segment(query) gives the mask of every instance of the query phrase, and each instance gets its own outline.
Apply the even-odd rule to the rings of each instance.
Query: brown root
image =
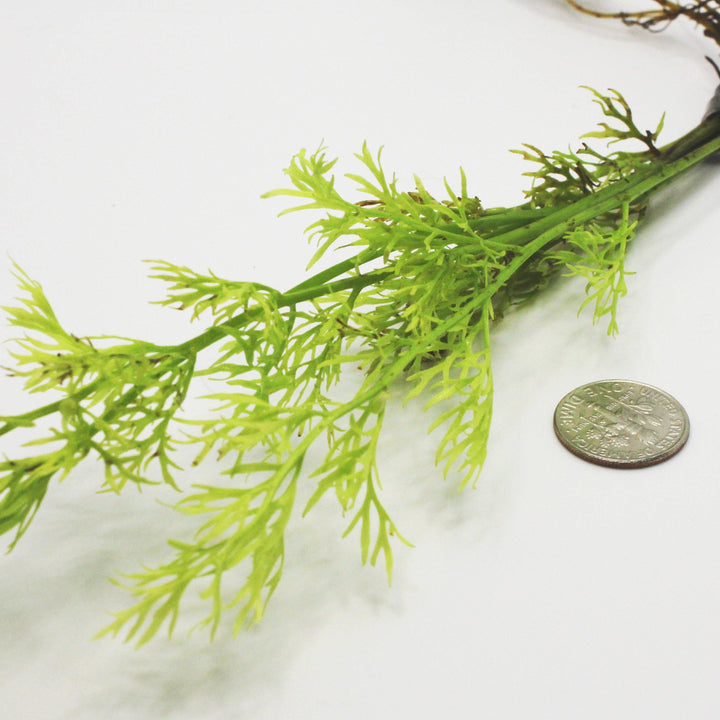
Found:
[[[607,12],[597,11],[586,7],[575,0],[566,0],[570,5],[579,11],[594,17],[619,19],[627,25],[636,25],[653,32],[662,31],[669,24],[680,17],[686,17],[702,27],[704,34],[720,46],[720,0],[700,0],[683,5],[669,0],[654,0],[658,8],[632,12]]]

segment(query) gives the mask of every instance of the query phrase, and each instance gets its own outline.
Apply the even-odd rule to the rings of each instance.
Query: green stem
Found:
[[[523,228],[505,233],[506,237],[521,240],[532,230],[536,237],[525,244],[521,252],[496,276],[493,282],[465,304],[459,312],[440,323],[428,334],[413,341],[407,350],[421,352],[423,347],[444,336],[462,319],[476,312],[491,299],[500,288],[536,254],[558,242],[576,225],[586,222],[615,208],[619,205],[627,206],[635,199],[650,192],[655,187],[678,175],[720,149],[720,122],[703,123],[684,137],[693,139],[695,149],[677,160],[659,160],[645,171],[640,171],[635,178],[619,182],[553,213]],[[358,393],[351,404],[343,406],[330,414],[326,419],[307,434],[286,463],[287,467],[291,466],[293,457],[305,451],[327,426],[354,409],[361,406],[386,390],[389,386],[407,367],[407,352],[390,366],[382,368],[381,376],[374,379],[365,393]]]
[[[668,152],[627,179],[618,181],[567,206],[556,209],[531,210],[525,207],[507,210],[507,221],[498,223],[498,216],[481,217],[469,223],[477,231],[484,225],[495,230],[486,237],[494,239],[495,244],[509,246],[526,244],[539,234],[573,218],[578,225],[605,213],[626,202],[631,202],[646,195],[658,186],[665,183],[720,149],[720,121],[714,118],[699,125],[667,148]],[[278,297],[278,307],[287,307],[302,301],[315,299],[344,289],[365,287],[389,276],[389,272],[369,273],[333,283],[333,279],[344,273],[381,257],[382,250],[366,250],[310,277]],[[227,335],[224,329],[236,329],[252,319],[252,311],[237,316],[222,324],[211,328],[192,339],[171,349],[177,352],[192,351],[199,352]],[[684,152],[678,158],[679,148]]]
[[[5,434],[16,428],[26,426],[32,426],[35,420],[36,420],[60,410],[62,403],[66,402],[67,398],[63,398],[59,400],[23,414],[1,419],[5,423],[0,429],[0,436]],[[94,392],[94,390],[101,386],[102,381],[98,378],[77,392],[69,396],[72,400],[80,401]]]
[[[475,312],[518,270],[534,256],[560,241],[573,228],[626,204],[648,195],[711,155],[720,151],[720,118],[714,115],[674,142],[664,147],[658,157],[626,179],[619,180],[566,206],[555,209],[531,209],[526,204],[503,211],[495,209],[484,216],[469,222],[475,231],[487,230],[484,239],[492,238],[495,244],[523,249],[496,277],[493,283],[470,301],[461,312]],[[347,289],[358,291],[372,284],[380,283],[393,272],[381,269],[347,278],[334,280],[345,273],[382,257],[382,250],[366,250],[317,273],[277,297],[278,307],[288,307]],[[198,353],[259,316],[259,311],[252,309],[206,330],[182,344],[156,349],[172,354]],[[5,419],[0,431],[0,437],[18,426],[27,425],[58,410],[62,401],[56,401],[19,416]],[[70,397],[80,401],[91,394],[99,381],[95,381]],[[454,320],[450,318],[438,326],[431,335],[440,337],[452,327]],[[398,374],[393,366],[387,373],[388,379]],[[433,338],[423,338],[424,344]]]
[[[375,284],[392,275],[391,271],[378,271],[331,282],[336,278],[382,257],[385,250],[364,250],[352,257],[331,266],[317,273],[279,295],[276,300],[278,307],[290,307],[304,301],[315,299],[348,289],[360,290],[367,286]],[[476,231],[486,230],[483,240],[501,238],[511,230],[530,227],[527,222],[548,216],[553,210],[544,208],[532,209],[522,206],[518,208],[505,209],[506,216],[492,215],[471,220],[468,224]],[[260,312],[251,309],[219,325],[209,328],[202,333],[179,345],[166,347],[165,351],[182,354],[189,351],[200,352],[226,336],[228,330],[235,330],[259,316]],[[439,226],[440,235],[445,226]],[[448,229],[456,226],[446,225]]]

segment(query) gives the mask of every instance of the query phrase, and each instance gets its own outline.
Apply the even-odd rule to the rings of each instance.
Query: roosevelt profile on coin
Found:
[[[584,460],[605,466],[619,468],[639,468],[662,462],[673,456],[683,448],[689,436],[689,419],[682,405],[673,397],[664,391],[644,383],[625,380],[604,380],[586,384],[568,393],[557,405],[554,416],[554,429],[559,440],[567,449]]]

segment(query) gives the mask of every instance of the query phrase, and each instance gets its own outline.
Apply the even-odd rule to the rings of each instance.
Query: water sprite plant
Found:
[[[404,192],[367,145],[356,157],[361,172],[347,175],[361,198],[345,199],[335,187],[335,164],[325,148],[297,153],[286,170],[289,186],[266,194],[292,200],[287,212],[313,212],[308,234],[317,247],[311,267],[339,246],[355,252],[285,292],[259,283],[228,280],[161,261],[152,263],[153,276],[167,284],[166,305],[185,309],[207,329],[176,346],[112,337],[80,337],[63,328],[39,285],[16,266],[20,298],[4,311],[22,334],[14,343],[12,375],[23,379],[28,392],[59,392],[59,399],[20,415],[0,417],[0,435],[35,427],[41,419],[50,427],[29,443],[26,457],[0,459],[0,533],[12,533],[11,550],[28,529],[53,480],[62,480],[85,458],[96,457],[104,468],[103,490],[116,492],[161,481],[176,488],[174,450],[188,439],[198,447],[194,466],[213,455],[222,460],[226,481],[196,487],[176,505],[179,512],[198,516],[201,525],[192,539],[168,541],[174,554],[166,563],[124,578],[135,601],[104,630],[144,644],[164,625],[172,633],[185,592],[192,586],[209,602],[203,623],[214,634],[224,611],[233,611],[235,630],[259,621],[282,575],[285,533],[300,482],[313,482],[316,488],[302,511],[305,515],[326,494],[334,495],[348,520],[346,534],[359,533],[362,562],[383,560],[390,578],[393,540],[405,542],[383,505],[375,455],[391,388],[401,387],[405,398],[421,397],[429,407],[441,408],[430,429],[440,432],[436,461],[464,487],[475,483],[485,458],[492,410],[491,325],[504,311],[529,299],[560,274],[581,275],[587,282],[584,303],[612,335],[617,331],[617,304],[626,291],[625,256],[652,194],[720,148],[720,118],[714,113],[677,141],[658,145],[662,118],[653,131],[641,130],[621,93],[589,91],[604,116],[598,130],[586,134],[578,149],[546,153],[529,144],[518,151],[530,164],[531,186],[520,206],[486,208],[470,192],[462,170],[457,188],[446,183],[446,197],[434,197],[416,176],[414,191]],[[217,383],[214,413],[202,419],[185,417],[181,408],[197,379]],[[347,364],[363,369],[363,380],[349,399],[336,391],[341,372]],[[239,587],[224,588],[225,571],[239,567],[246,571]],[[324,458],[309,465],[309,449],[322,442]],[[600,138],[607,148],[589,144]]]

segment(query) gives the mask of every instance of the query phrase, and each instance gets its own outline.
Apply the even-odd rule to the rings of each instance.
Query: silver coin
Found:
[[[689,419],[684,409],[676,399],[662,390],[646,384],[624,380],[606,380],[586,384],[567,394],[557,406],[554,416],[554,429],[559,440],[568,450],[585,460],[604,466],[619,468],[640,468],[667,460],[681,450],[689,437]]]

